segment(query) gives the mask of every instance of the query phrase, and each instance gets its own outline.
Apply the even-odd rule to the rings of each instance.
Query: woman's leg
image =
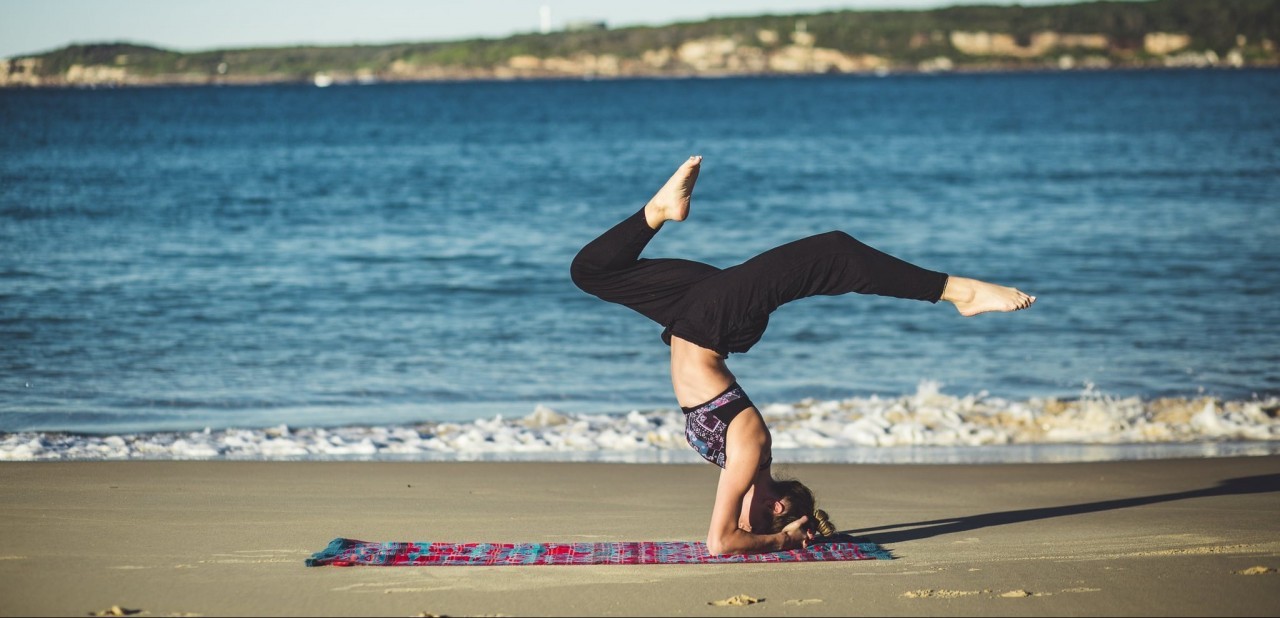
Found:
[[[880,251],[861,242],[844,232],[833,231],[792,242],[765,252],[736,267],[735,278],[750,278],[761,282],[757,302],[770,312],[785,303],[815,295],[870,294],[931,302],[940,301],[947,279],[946,274],[925,269]]]
[[[720,271],[715,267],[694,261],[674,259],[641,259],[639,255],[667,220],[682,220],[687,216],[692,192],[697,176],[701,157],[692,157],[684,163],[644,208],[613,227],[584,247],[575,258],[571,267],[571,277],[579,288],[606,301],[624,305],[663,325],[670,323],[674,306],[694,284]]]
[[[765,252],[737,266],[726,269],[699,286],[715,286],[717,294],[733,307],[729,313],[746,316],[766,317],[784,303],[816,295],[870,294],[931,302],[946,300],[955,304],[963,315],[972,315],[988,311],[1010,311],[1027,307],[1035,299],[1014,289],[928,270],[882,252],[859,241],[844,232],[833,231],[792,242]]]
[[[673,334],[723,352],[745,352],[763,335],[770,313],[785,303],[816,295],[839,295],[853,292],[936,302],[943,296],[947,275],[918,267],[870,247],[842,232],[830,232],[795,241],[772,249],[705,279],[691,293],[691,297],[702,310],[682,317],[672,328]]]

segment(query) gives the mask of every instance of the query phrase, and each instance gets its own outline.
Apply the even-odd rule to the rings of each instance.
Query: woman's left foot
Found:
[[[667,220],[682,221],[688,216],[692,193],[700,170],[701,156],[692,156],[684,162],[648,203],[645,208],[646,221],[651,228],[656,230]]]
[[[1009,312],[1029,308],[1035,301],[1037,297],[1028,295],[1014,288],[997,285],[977,280],[953,276],[948,278],[943,294],[942,299],[953,303],[961,314],[967,317],[989,312]]]

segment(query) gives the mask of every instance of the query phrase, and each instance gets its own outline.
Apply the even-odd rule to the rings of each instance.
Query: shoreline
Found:
[[[1013,444],[953,447],[933,446],[862,447],[818,449],[806,448],[774,449],[775,461],[782,465],[943,465],[966,464],[998,465],[1156,461],[1280,456],[1280,440],[1113,444],[1069,443]],[[336,455],[331,454],[177,455],[166,453],[115,455],[90,455],[20,458],[13,457],[0,442],[0,465],[7,463],[134,462],[222,462],[365,463],[507,463],[657,465],[683,465],[704,463],[688,446],[631,451],[471,452],[431,451],[411,453],[379,452]]]
[[[250,88],[280,86],[319,88],[360,86],[482,83],[495,84],[518,83],[662,81],[754,79],[877,79],[897,77],[934,77],[958,76],[1090,74],[1111,73],[1130,74],[1188,72],[1259,72],[1280,70],[1280,64],[1254,64],[1240,67],[1226,66],[1125,66],[1101,68],[1085,67],[1062,69],[1047,67],[1008,67],[960,66],[947,70],[933,71],[905,68],[894,69],[887,72],[866,71],[839,73],[711,73],[608,75],[528,75],[505,77],[488,75],[471,77],[463,76],[394,78],[381,78],[371,81],[341,80],[319,87],[311,76],[281,76],[277,78],[245,79],[161,79],[119,82],[26,84],[22,83],[0,84],[0,91],[62,91],[180,88]]]
[[[1100,461],[1280,454],[1280,398],[1223,401],[1208,397],[1143,399],[1092,396],[1069,400],[1047,399],[1010,400],[979,395],[953,396],[941,392],[936,384],[922,383],[915,394],[889,398],[807,399],[758,407],[769,425],[778,461],[813,463],[943,463]],[[437,421],[338,426],[292,425],[277,415],[277,425],[264,428],[231,428],[98,433],[45,431],[0,432],[0,461],[81,460],[242,460],[557,461],[648,463],[693,463],[698,457],[687,447],[684,416],[673,408],[610,414],[563,412],[539,404],[529,415],[498,415],[466,421]]]
[[[7,488],[0,514],[6,533],[0,555],[1,615],[78,615],[118,606],[155,615],[416,615],[722,615],[728,610],[775,615],[1063,615],[1270,615],[1280,602],[1280,555],[1273,516],[1280,511],[1280,457],[1070,464],[910,466],[792,465],[782,467],[811,486],[839,528],[892,551],[895,560],[785,565],[686,565],[530,567],[306,568],[302,561],[337,536],[378,541],[479,541],[500,542],[696,540],[703,536],[717,477],[713,466],[509,463],[70,462],[0,464],[0,482]],[[754,610],[729,610],[706,604],[741,593],[765,600]]]

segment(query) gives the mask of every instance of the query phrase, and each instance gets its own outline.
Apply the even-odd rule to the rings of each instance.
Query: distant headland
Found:
[[[1115,68],[1280,66],[1280,0],[1156,0],[1148,2],[1097,2],[1043,6],[960,6],[930,10],[839,11],[808,14],[718,18],[699,22],[611,29],[601,22],[579,23],[558,32],[519,34],[504,38],[357,46],[230,49],[186,53],[127,43],[84,44],[0,61],[0,87],[100,87],[166,85],[308,83],[318,85],[404,81],[493,80],[556,78],[711,77],[744,75],[879,74],[905,72],[1108,69]]]

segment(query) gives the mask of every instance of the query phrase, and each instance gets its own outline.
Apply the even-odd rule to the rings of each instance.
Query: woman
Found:
[[[775,248],[727,270],[688,260],[638,258],[645,246],[666,222],[685,220],[702,158],[690,157],[642,209],[581,249],[570,269],[576,286],[604,300],[624,305],[665,326],[662,338],[670,345],[672,382],[677,400],[685,412],[687,440],[704,458],[722,468],[707,540],[708,549],[714,555],[759,553],[802,547],[817,534],[828,537],[836,531],[823,510],[816,510],[812,493],[798,481],[777,481],[771,474],[771,437],[765,422],[724,363],[729,354],[746,352],[763,334],[771,312],[786,302],[815,295],[836,295],[854,292],[954,304],[963,316],[1028,308],[1036,299],[1011,288],[926,270],[878,251],[841,232],[828,232]]]

